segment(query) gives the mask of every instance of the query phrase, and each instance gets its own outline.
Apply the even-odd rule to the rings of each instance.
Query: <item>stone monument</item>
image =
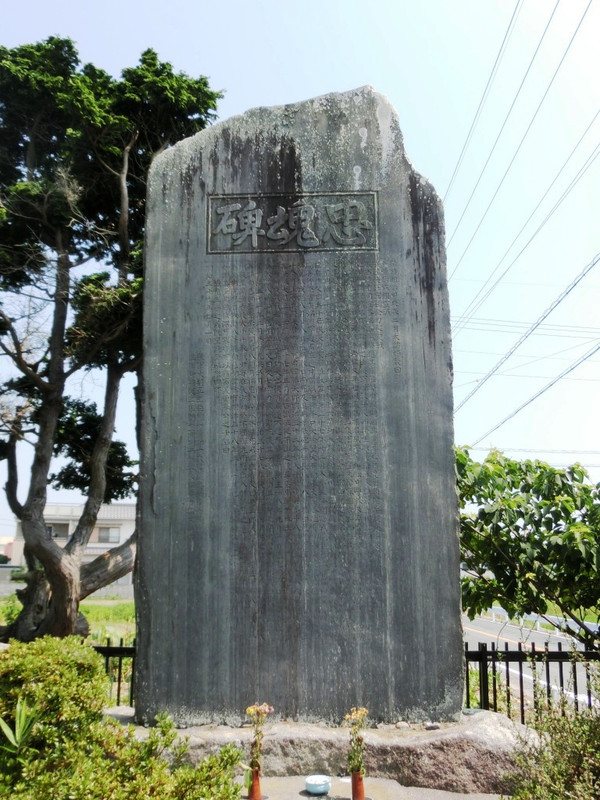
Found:
[[[260,108],[213,126],[157,157],[149,178],[145,299],[145,391],[143,425],[141,531],[136,578],[138,619],[137,718],[143,722],[166,710],[182,725],[212,721],[239,722],[250,703],[267,701],[284,718],[339,721],[352,706],[365,705],[377,720],[454,718],[462,705],[462,643],[459,604],[459,559],[453,447],[450,333],[441,201],[406,159],[396,113],[385,98],[368,87],[276,108]]]

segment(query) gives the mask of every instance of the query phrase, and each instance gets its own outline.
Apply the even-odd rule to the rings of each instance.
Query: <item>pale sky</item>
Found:
[[[226,92],[219,106],[220,120],[257,106],[277,105],[369,84],[388,97],[398,112],[408,157],[445,200],[449,285],[453,321],[455,400],[457,406],[555,303],[566,296],[455,415],[456,444],[476,444],[475,457],[482,457],[491,445],[519,458],[540,458],[558,466],[579,461],[600,481],[600,438],[597,421],[600,380],[600,352],[587,356],[600,342],[599,314],[600,262],[566,295],[567,289],[600,252],[599,204],[600,153],[600,0],[303,0],[302,4],[271,0],[208,2],[200,0],[71,2],[67,0],[20,0],[2,11],[0,44],[10,47],[58,35],[74,39],[83,62],[90,61],[116,75],[137,62],[144,48],[152,47],[178,71],[209,77],[211,88]],[[15,531],[12,516],[3,500],[0,504],[0,538]],[[578,366],[495,431],[491,430],[578,362]],[[455,178],[447,191],[487,85],[488,93]],[[130,441],[131,405],[121,413],[118,436]],[[74,495],[51,492],[52,501],[71,501]],[[487,84],[512,22],[493,80]]]

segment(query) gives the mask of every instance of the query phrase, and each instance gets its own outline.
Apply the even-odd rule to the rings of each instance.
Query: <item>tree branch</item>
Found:
[[[77,357],[73,359],[73,364],[66,372],[66,377],[69,377],[88,364],[94,361],[99,352],[113,341],[117,340],[126,329],[134,315],[134,311],[130,311],[127,318],[119,325],[106,332],[106,335],[95,338],[93,346]],[[122,374],[135,368],[135,363],[133,367],[130,362],[125,362],[120,366]]]
[[[70,279],[68,254],[64,250],[61,231],[56,231],[56,252],[58,253],[55,288],[53,321],[49,341],[48,382],[45,388],[45,400],[41,407],[38,420],[39,434],[31,470],[31,480],[27,499],[25,504],[27,508],[26,514],[29,519],[37,520],[44,531],[43,515],[47,497],[47,485],[58,419],[61,411],[65,380],[64,369],[64,342],[69,294]],[[31,536],[41,540],[42,531]]]
[[[22,514],[23,508],[17,497],[18,479],[18,468],[16,454],[16,443],[19,437],[12,431],[8,438],[6,455],[8,476],[5,486],[5,491],[8,503],[11,510],[19,520],[22,518]]]
[[[135,143],[140,132],[136,129],[133,133],[129,142],[125,147],[123,151],[122,166],[119,178],[120,203],[119,226],[119,245],[120,249],[119,266],[119,283],[126,281],[129,262],[130,247],[129,236],[129,193],[127,183],[129,168],[129,158],[131,150]]]
[[[136,551],[137,535],[137,529],[127,541],[117,547],[110,550],[95,559],[91,562],[82,566],[81,571],[81,600],[99,589],[128,574],[133,569]]]
[[[101,427],[90,460],[90,484],[87,498],[84,508],[73,535],[65,547],[65,551],[70,554],[76,554],[80,559],[96,523],[98,513],[105,496],[106,486],[106,464],[115,426],[116,411],[122,371],[119,365],[109,364],[107,368],[107,373],[104,406]]]
[[[12,342],[14,350],[10,350],[2,340],[0,340],[0,348],[11,360],[18,369],[23,374],[31,380],[33,384],[43,392],[47,391],[48,387],[47,383],[27,362],[24,357],[22,346],[11,320],[4,311],[0,310],[0,317],[6,326]]]

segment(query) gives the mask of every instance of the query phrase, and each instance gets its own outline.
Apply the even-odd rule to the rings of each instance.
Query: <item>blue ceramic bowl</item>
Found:
[[[312,795],[325,795],[331,788],[331,780],[329,776],[323,775],[311,775],[306,778],[306,791]]]

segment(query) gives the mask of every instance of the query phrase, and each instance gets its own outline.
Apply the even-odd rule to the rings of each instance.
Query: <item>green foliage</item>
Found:
[[[91,456],[102,426],[102,417],[98,412],[95,403],[65,397],[55,436],[54,454],[66,457],[67,462],[59,471],[50,475],[50,481],[55,488],[73,489],[84,492],[89,485],[91,476]],[[125,498],[131,495],[136,487],[136,475],[130,471],[137,463],[129,458],[125,444],[117,440],[113,440],[110,445],[106,462],[106,483],[104,502]]]
[[[120,360],[134,359],[141,351],[142,319],[142,279],[138,278],[120,285],[110,285],[110,273],[98,273],[82,278],[76,285],[72,302],[75,318],[67,333],[66,341],[67,351],[72,358],[82,361],[87,368],[100,367],[109,362],[114,349],[113,344],[118,343],[118,355]]]
[[[74,637],[61,640],[50,637],[44,637],[29,643],[11,642],[9,649],[0,653],[0,714],[5,720],[13,717],[19,697],[23,698],[30,706],[38,706],[40,710],[40,723],[36,731],[35,741],[42,746],[54,742],[55,738],[79,734],[88,725],[102,718],[107,684],[102,661],[92,648],[82,644]],[[60,719],[60,726],[55,725]]]
[[[104,685],[99,679],[102,672],[102,662],[92,649],[73,640],[42,639],[27,645],[12,643],[10,649],[0,656],[0,693],[4,716],[13,720],[21,697],[39,696],[39,718],[31,728],[30,747],[22,749],[20,763],[11,754],[0,751],[0,796],[23,800],[139,800],[161,799],[169,800],[238,800],[241,789],[234,779],[234,771],[239,762],[241,752],[232,745],[204,760],[195,768],[186,763],[187,743],[178,739],[172,721],[162,715],[143,741],[137,740],[132,727],[126,728],[103,715]],[[64,688],[57,688],[64,681]]]
[[[92,602],[86,601],[80,604],[80,610],[88,622],[91,629],[87,640],[95,643],[104,644],[107,638],[116,644],[122,637],[124,645],[130,645],[134,642],[136,633],[135,606],[133,601],[113,602]]]
[[[14,729],[0,716],[0,728],[5,738],[5,742],[0,748],[10,754],[18,764],[24,764],[28,755],[28,751],[37,752],[28,746],[35,726],[40,719],[39,706],[30,707],[20,695],[16,704]]]
[[[530,736],[518,756],[518,771],[513,800],[563,800],[568,797],[574,800],[589,800],[600,797],[600,713],[597,708],[576,712],[564,705],[547,708],[537,716],[536,728],[540,738],[534,740]]]
[[[260,772],[261,767],[262,747],[262,742],[264,734],[263,727],[268,714],[273,713],[274,709],[267,703],[259,704],[256,703],[246,708],[246,713],[250,718],[253,730],[253,737],[250,747],[250,762],[246,770],[257,770]],[[246,771],[246,783],[249,778]]]
[[[0,599],[0,625],[10,625],[18,616],[22,606],[16,594],[14,593]]]
[[[494,450],[482,463],[473,462],[467,448],[457,450],[458,489],[461,502],[461,555],[466,574],[462,581],[463,607],[471,618],[499,602],[512,618],[529,613],[548,614],[557,609],[579,628],[578,636],[590,646],[594,637],[592,631],[585,628],[584,621],[591,614],[600,619],[600,487],[590,483],[584,469],[578,465],[559,470],[539,461],[515,461]]]
[[[0,386],[6,407],[15,406],[14,419],[4,420],[2,457],[8,457],[7,443],[23,442],[25,428],[29,441],[54,435],[57,398],[65,400],[53,453],[67,458],[67,466],[52,475],[44,474],[56,486],[87,492],[91,484],[90,454],[98,437],[100,416],[92,406],[64,398],[66,378],[80,369],[110,369],[114,385],[126,372],[138,369],[141,356],[142,304],[142,271],[147,172],[157,153],[205,127],[213,118],[219,93],[211,90],[205,77],[192,78],[159,60],[155,50],[145,49],[137,65],[124,70],[118,80],[91,64],[81,65],[74,42],[54,36],[43,41],[11,48],[0,47],[0,289],[22,295],[35,284],[35,297],[28,303],[6,303],[0,321],[0,337],[6,337],[5,354],[13,353],[12,366],[20,376]],[[126,497],[134,487],[124,446],[115,442],[109,452],[106,500]],[[93,262],[101,262],[107,271],[88,275]],[[81,442],[77,442],[76,426],[82,426]]]
[[[135,605],[133,600],[117,602],[110,601],[85,601],[81,603],[80,609],[85,616],[91,626],[98,624],[123,623],[135,623]]]
[[[59,227],[73,256],[120,261],[118,233],[121,212],[119,179],[126,149],[130,157],[127,172],[129,204],[127,225],[130,243],[142,240],[144,220],[145,177],[154,155],[169,145],[202,129],[213,116],[219,94],[210,90],[206,77],[194,78],[175,72],[168,62],[160,62],[156,53],[150,49],[143,52],[138,66],[124,70],[119,81],[91,64],[80,67],[77,51],[71,40],[51,37],[40,43],[12,48],[0,47],[0,202],[10,258],[12,269],[6,280],[21,285],[32,281],[46,257],[42,245],[55,246],[54,233]]]
[[[364,762],[365,745],[363,732],[367,725],[368,711],[365,707],[353,707],[350,711],[344,718],[344,725],[349,726],[350,740],[350,744],[348,749],[347,758],[348,769],[350,773],[358,773],[362,775],[366,774]]]
[[[493,710],[508,716],[509,708],[506,685],[501,675],[497,671],[495,677],[492,669],[488,668],[487,678],[490,707]],[[480,684],[481,678],[480,669],[478,665],[469,664],[468,688],[469,687],[467,708],[476,709],[481,708],[481,689]],[[493,691],[494,679],[496,684],[496,707],[493,708],[494,695]],[[518,703],[518,698],[515,698],[515,702]]]

